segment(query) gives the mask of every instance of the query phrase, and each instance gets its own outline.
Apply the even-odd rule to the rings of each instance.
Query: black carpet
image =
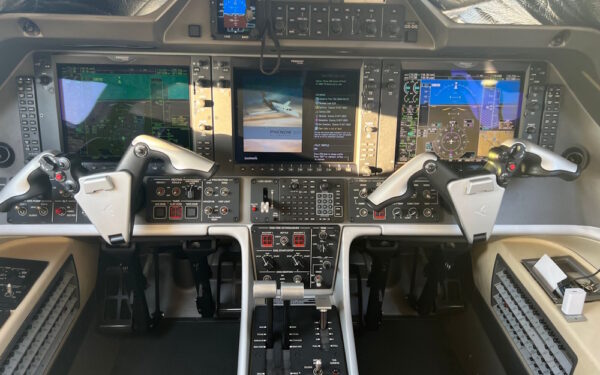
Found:
[[[236,374],[237,366],[239,321],[206,321],[198,319],[188,319],[182,320],[164,319],[156,330],[144,335],[99,333],[93,326],[89,329],[72,363],[69,375],[96,374],[126,375],[142,374],[146,375],[159,374],[216,374],[221,375]]]
[[[377,374],[428,375],[456,375],[464,373],[455,355],[449,345],[441,323],[437,318],[401,318],[384,320],[378,331],[357,330],[355,337],[358,365],[360,374]]]

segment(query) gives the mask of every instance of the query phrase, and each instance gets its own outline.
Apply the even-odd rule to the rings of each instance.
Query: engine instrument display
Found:
[[[189,68],[180,66],[131,66],[111,65],[57,64],[62,124],[65,151],[78,154],[83,160],[100,160],[113,161],[119,159],[132,139],[141,134],[150,134],[187,148],[191,148],[193,135],[190,126],[189,89]]]
[[[416,155],[425,152],[435,152],[441,159],[452,160],[477,160],[487,155],[489,149],[516,135],[519,123],[522,93],[522,77],[520,73],[480,73],[459,71],[447,72],[403,72],[403,94],[398,139],[397,162],[402,163],[406,162]]]
[[[266,76],[255,70],[249,69],[237,69],[233,72],[236,91],[236,161],[254,163],[288,161],[329,162],[352,162],[354,157],[354,133],[359,85],[359,72],[352,70],[321,71],[293,70],[284,70],[273,76]]]

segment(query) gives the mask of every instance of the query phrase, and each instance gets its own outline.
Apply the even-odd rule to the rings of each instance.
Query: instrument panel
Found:
[[[384,223],[439,222],[444,216],[437,193],[423,180],[414,181],[415,196],[378,213],[365,206],[365,197],[388,175],[420,152],[434,152],[441,158],[452,161],[459,170],[484,161],[488,149],[511,137],[522,137],[552,149],[551,131],[556,132],[556,117],[560,110],[560,87],[546,86],[544,63],[474,61],[467,67],[441,60],[283,58],[276,75],[263,75],[258,57],[246,57],[187,55],[148,55],[56,54],[40,53],[33,56],[34,71],[32,76],[17,76],[18,98],[24,101],[22,129],[28,130],[24,157],[31,158],[41,149],[57,149],[77,156],[90,172],[111,169],[129,141],[139,134],[150,134],[190,149],[217,162],[221,166],[215,179],[206,181],[191,177],[182,179],[164,176],[160,163],[152,163],[146,181],[145,220],[150,223],[204,223],[217,222],[278,223]],[[8,215],[9,223],[89,223],[70,195],[55,187],[53,195],[19,204]],[[226,185],[228,196],[208,195],[206,187],[213,184],[216,194]],[[33,95],[31,109],[23,95]],[[31,120],[40,125],[31,133]]]

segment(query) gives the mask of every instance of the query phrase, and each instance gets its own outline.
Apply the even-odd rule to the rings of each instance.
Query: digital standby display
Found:
[[[255,0],[218,0],[217,28],[219,33],[226,35],[230,34],[247,35],[256,28],[256,22],[255,15],[256,13]]]
[[[126,148],[134,137],[141,134],[150,134],[188,148],[192,146],[192,135],[190,127],[189,88],[189,71],[188,67],[162,66],[136,66],[86,65],[59,64],[57,68],[58,72],[64,142],[66,152],[75,153],[88,160],[115,160],[121,157]]]
[[[522,92],[522,76],[517,73],[502,74],[498,73],[469,73],[462,71],[447,72],[405,72],[403,76],[403,94],[398,139],[397,162],[402,163],[406,162],[416,155],[425,152],[435,152],[441,159],[454,160],[476,160],[486,156],[489,149],[515,136],[519,123]]]
[[[318,72],[296,71],[283,71],[273,76],[266,76],[254,70],[244,69],[235,69],[237,117],[236,158],[238,162],[258,163],[287,161],[352,162],[354,155],[354,132],[358,91],[359,72],[355,71],[322,71]]]

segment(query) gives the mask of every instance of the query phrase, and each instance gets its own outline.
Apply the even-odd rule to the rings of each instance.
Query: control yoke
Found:
[[[419,154],[390,176],[375,190],[367,198],[367,203],[375,210],[381,210],[393,203],[410,198],[413,194],[413,181],[420,177],[426,177],[437,190],[441,197],[451,210],[461,230],[469,243],[488,240],[490,236],[498,214],[505,188],[512,178],[532,176],[539,177],[558,177],[568,181],[576,179],[581,172],[577,164],[571,162],[559,155],[530,142],[517,139],[510,139],[489,151],[487,163],[480,169],[467,172],[460,176],[449,166],[449,162],[440,160],[434,153]]]
[[[166,172],[172,175],[199,175],[204,178],[209,178],[217,171],[217,164],[189,150],[152,136],[140,135],[133,140],[119,163],[115,171],[87,175],[76,158],[53,151],[45,151],[33,158],[0,192],[0,212],[6,212],[16,203],[51,191],[50,179],[55,180],[67,191],[74,195],[75,199],[105,241],[111,244],[121,244],[130,242],[133,225],[135,206],[134,198],[139,194],[149,162],[153,159],[164,160]]]

